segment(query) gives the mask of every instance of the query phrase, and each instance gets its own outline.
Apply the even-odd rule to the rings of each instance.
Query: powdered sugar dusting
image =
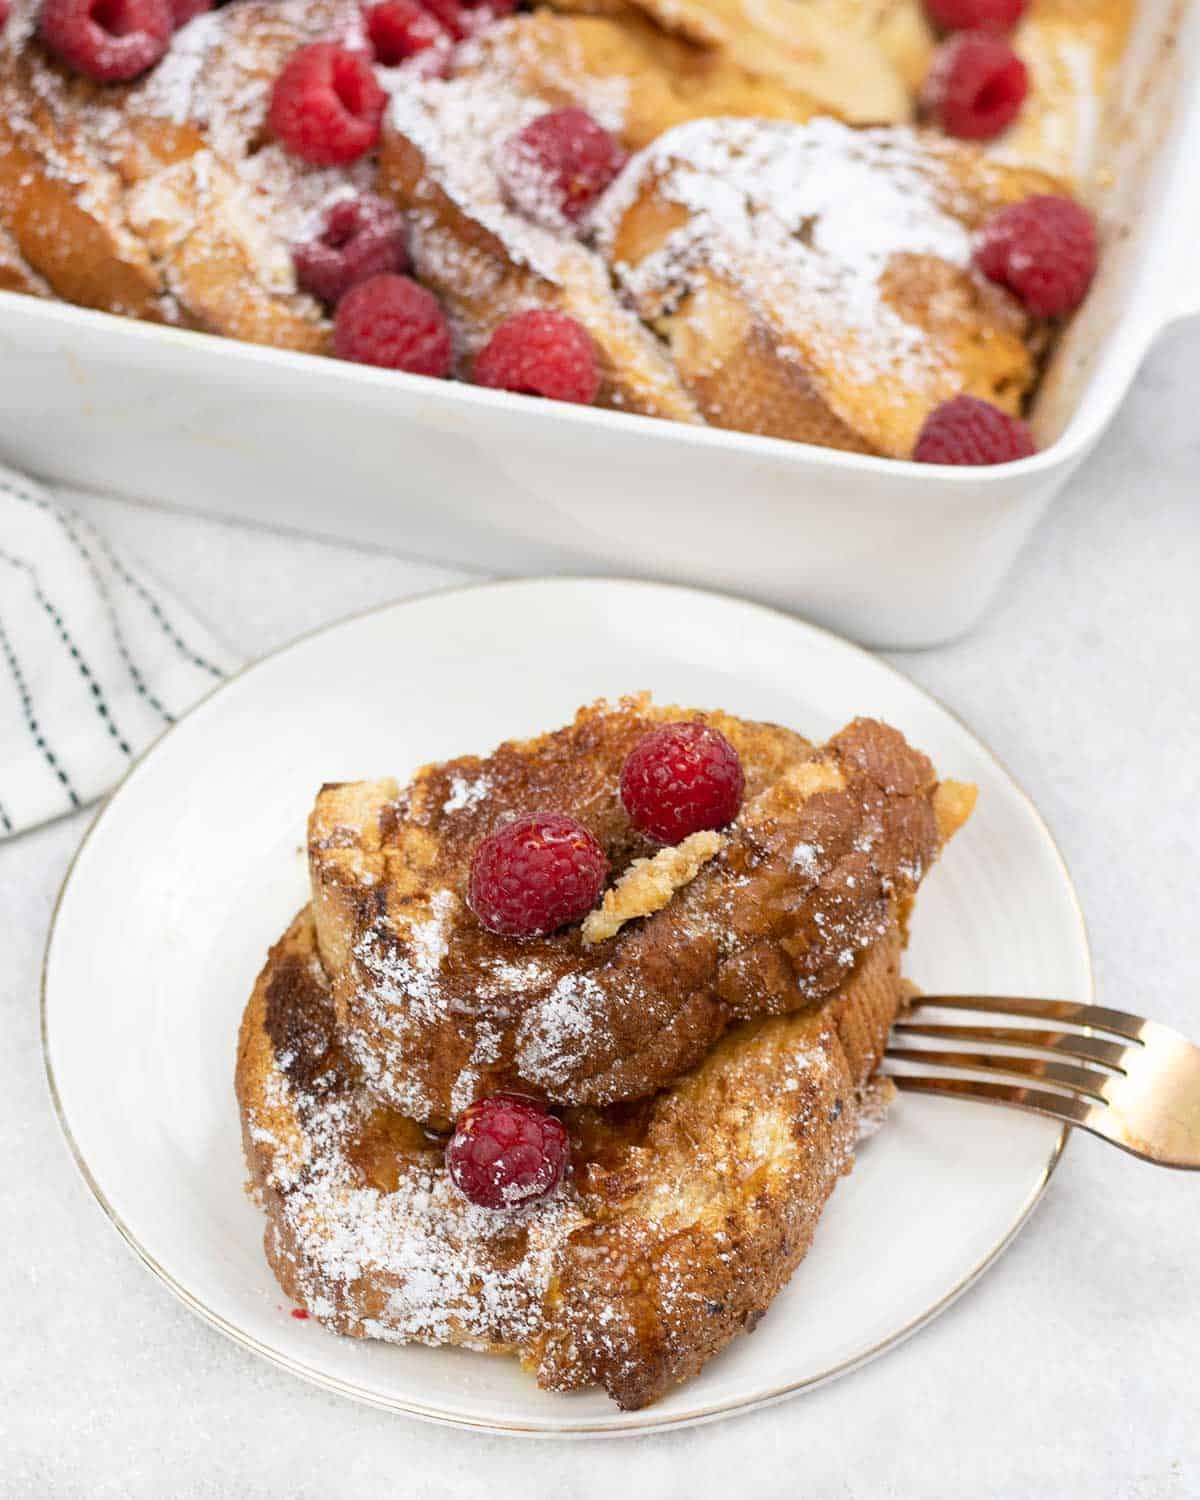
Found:
[[[389,108],[390,126],[420,151],[428,173],[458,208],[502,241],[509,256],[552,283],[558,283],[564,244],[558,235],[515,212],[506,202],[496,168],[496,156],[510,138],[545,111],[544,101],[526,96],[486,75],[473,74],[448,80],[428,79],[393,94]],[[437,221],[419,210],[414,214],[414,252],[420,261],[422,241],[428,241]],[[467,266],[456,267],[456,275],[467,275]]]
[[[619,73],[604,75],[588,65],[576,30],[568,24],[541,11],[504,20],[462,45],[455,56],[455,68],[458,73],[484,72],[506,79],[524,93],[544,93],[584,108],[606,129],[618,135],[624,127],[629,108],[630,82]]]
[[[819,878],[821,867],[820,862],[822,851],[814,844],[802,841],[797,843],[791,853],[790,866],[807,879],[815,879]]]
[[[916,376],[941,358],[922,328],[906,320],[883,296],[882,278],[898,256],[929,256],[963,269],[970,264],[971,244],[967,228],[947,207],[953,183],[934,155],[909,129],[854,131],[831,119],[818,118],[801,127],[785,122],[732,119],[701,120],[674,128],[638,156],[597,207],[592,226],[601,249],[611,255],[622,218],[646,188],[687,210],[689,219],[638,265],[617,265],[618,276],[645,317],[666,310],[693,269],[706,268],[733,281],[753,300],[759,301],[775,326],[795,330],[796,341],[820,347],[830,338],[829,354],[857,379],[868,380],[889,369]]]
[[[566,974],[546,996],[526,1012],[517,1031],[515,1057],[520,1073],[532,1082],[551,1088],[561,1088],[587,1063],[595,1040],[596,1018],[605,1008],[605,992],[597,982],[586,973]]]
[[[274,1225],[276,1250],[293,1264],[306,1307],[320,1320],[348,1319],[370,1337],[400,1342],[457,1343],[480,1349],[521,1345],[536,1332],[557,1249],[582,1217],[569,1182],[547,1199],[522,1211],[490,1211],[470,1205],[455,1189],[437,1153],[404,1161],[393,1191],[365,1185],[352,1160],[352,1145],[367,1125],[374,1105],[362,1092],[320,1094],[320,1079],[311,1091],[297,1091],[277,1069],[268,1077],[264,1109],[252,1112],[249,1123],[251,1138],[272,1151],[268,1184],[282,1197],[282,1237]],[[358,1288],[365,1283],[385,1293],[378,1316],[359,1318]],[[286,1119],[295,1129],[281,1130],[274,1121]]]
[[[382,1005],[389,1016],[412,1016],[431,1023],[440,1017],[444,1004],[438,982],[439,969],[448,950],[447,921],[460,905],[453,893],[443,889],[435,892],[431,900],[429,918],[411,923],[404,944],[386,941],[389,935],[376,929],[369,929],[353,948],[353,957],[371,982],[370,988],[363,991],[373,1004]]]
[[[29,47],[21,74],[4,93],[8,124],[18,137],[28,133],[47,175],[69,182],[78,201],[113,243],[115,254],[144,273],[148,286],[160,280],[163,316],[178,322],[181,309],[206,322],[213,308],[192,304],[192,285],[179,277],[172,255],[195,234],[238,249],[247,280],[269,296],[291,299],[297,337],[318,318],[315,303],[297,295],[289,248],[328,201],[369,185],[374,168],[368,160],[337,170],[313,169],[263,137],[271,87],[284,60],[297,45],[326,36],[352,41],[362,26],[355,0],[243,0],[237,5],[200,14],[175,32],[164,58],[142,78],[127,87],[86,88]],[[23,2],[5,36],[6,50],[16,51],[29,40],[37,7]],[[35,107],[55,122],[48,131]],[[285,342],[281,324],[273,326],[274,336]],[[217,317],[217,331],[232,332]]]
[[[488,779],[482,775],[469,779],[457,774],[451,778],[449,792],[442,805],[442,813],[446,816],[455,812],[473,809],[484,799],[489,789]]]

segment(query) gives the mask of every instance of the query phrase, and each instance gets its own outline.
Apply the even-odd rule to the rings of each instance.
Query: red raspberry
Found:
[[[179,29],[196,16],[212,9],[214,0],[170,0],[174,28]]]
[[[722,828],[735,818],[741,806],[745,780],[738,752],[722,734],[699,721],[666,724],[642,737],[627,757],[620,776],[620,797],[634,826],[661,844],[675,844],[697,831]]]
[[[948,134],[965,139],[984,140],[996,136],[1015,120],[1028,91],[1028,74],[1024,63],[1006,42],[984,31],[958,33],[938,47],[923,86],[923,106]]]
[[[925,8],[932,21],[944,31],[978,30],[1001,34],[1011,31],[1017,24],[1027,8],[1029,0],[925,0]]]
[[[569,1140],[563,1123],[534,1101],[518,1095],[501,1093],[477,1101],[460,1115],[446,1149],[446,1164],[452,1180],[469,1202],[488,1209],[522,1207],[550,1194],[562,1179],[569,1159]]]
[[[609,868],[605,854],[591,833],[572,817],[553,813],[532,813],[513,820],[486,837],[474,852],[469,881],[469,902],[480,922],[493,933],[520,938],[543,936],[585,916],[599,899]]]
[[[367,34],[376,61],[384,67],[394,67],[430,48],[448,48],[450,39],[446,29],[425,7],[412,0],[383,0],[363,11]]]
[[[288,150],[305,161],[324,166],[350,163],[377,145],[386,97],[366,56],[330,42],[317,42],[302,47],[292,54],[273,86],[268,117],[269,125]]]
[[[39,21],[41,37],[48,49],[73,70],[99,82],[126,81],[143,73],[161,59],[169,45],[173,27],[170,0],[45,0]]]
[[[581,108],[566,108],[541,115],[503,143],[497,164],[501,182],[513,206],[533,220],[558,229],[578,220],[624,166],[626,155],[614,137]]]
[[[7,23],[10,12],[9,0],[0,0],[0,31],[4,28]]]
[[[575,319],[554,310],[532,309],[504,320],[474,363],[473,380],[478,385],[582,404],[592,404],[599,390],[600,378],[594,346],[586,330]]]
[[[344,360],[437,377],[448,375],[452,358],[452,341],[447,323],[435,296],[406,276],[382,273],[359,283],[343,296],[336,307],[333,338],[333,354]]]
[[[987,401],[964,394],[939,404],[924,421],[912,456],[916,462],[950,465],[988,465],[1009,462],[1031,456],[1036,450],[1030,430],[1026,423],[1002,411]]]
[[[1036,195],[998,210],[984,223],[977,240],[974,261],[985,276],[1009,288],[1035,317],[1054,317],[1071,312],[1082,302],[1097,267],[1097,243],[1094,223],[1090,214],[1070,197],[1048,194]]]
[[[353,286],[380,273],[406,271],[409,266],[405,222],[397,210],[378,196],[368,193],[337,200],[325,211],[317,236],[292,248],[299,287],[331,307]]]

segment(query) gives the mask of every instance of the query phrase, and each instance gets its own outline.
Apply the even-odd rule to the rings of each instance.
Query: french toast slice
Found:
[[[453,327],[460,373],[468,376],[474,357],[505,318],[531,307],[550,307],[571,315],[586,329],[594,344],[601,379],[597,403],[615,409],[694,422],[699,415],[657,340],[615,294],[605,263],[578,239],[532,222],[506,204],[494,159],[496,146],[549,108],[545,101],[483,71],[445,80],[431,79],[418,89],[397,91],[388,112],[380,154],[380,184],[409,214],[411,255],[417,277],[439,297]]]
[[[918,0],[598,0],[549,0],[555,9],[568,13],[603,14],[622,26],[639,16],[648,19],[660,31],[719,57],[766,89],[777,88],[814,101],[814,113],[831,114],[854,124],[906,123],[914,117],[916,92],[932,47],[932,36]],[[726,112],[707,108],[692,117]]]
[[[703,45],[663,29],[631,8],[619,17],[558,13],[545,9],[517,15],[485,31],[459,52],[454,64],[455,77],[481,73],[508,81],[518,92],[538,96],[548,108],[583,107],[603,122],[629,150],[638,150],[678,123],[713,114],[806,120],[821,109],[814,95],[784,80],[762,76],[743,67],[722,48]]]
[[[743,1330],[751,1330],[807,1251],[824,1203],[852,1162],[858,1134],[882,1115],[882,1086],[869,1083],[893,1018],[909,993],[899,974],[900,928],[892,920],[832,994],[808,1012],[742,1023],[728,1032],[689,1075],[639,1105],[566,1111],[573,1167],[554,1195],[522,1210],[486,1211],[461,1198],[444,1167],[443,1143],[409,1119],[380,1105],[352,1062],[340,1036],[310,914],[305,910],[273,949],[243,1014],[235,1084],[251,1183],[266,1212],[265,1254],[284,1293],[332,1331],[354,1336],[462,1347],[517,1356],[544,1388],[564,1391],[599,1385],[625,1410],[643,1407],[692,1374]]]
[[[595,240],[633,306],[664,340],[684,385],[712,425],[869,453],[908,458],[925,418],[941,402],[965,391],[1016,414],[1034,385],[1048,334],[1008,293],[973,270],[971,234],[993,208],[1056,187],[1043,174],[1004,166],[970,146],[901,127],[855,130],[827,117],[800,124],[730,119],[696,121],[670,131],[632,160],[594,211]]]
[[[809,1008],[834,992],[863,953],[898,921],[944,842],[970,813],[973,789],[938,781],[930,761],[885,724],[858,719],[821,748],[778,726],[651,704],[644,696],[584,707],[567,728],[477,756],[426,767],[402,790],[392,781],[330,785],[319,794],[308,827],[314,921],[347,1052],[377,1098],[415,1120],[442,1128],[480,1095],[509,1088],[561,1104],[601,1105],[648,1096],[694,1066],[736,1020]],[[594,833],[613,866],[614,883],[602,907],[580,927],[522,943],[487,931],[466,905],[471,856],[481,839],[509,817],[539,810],[568,811]],[[700,717],[726,736],[739,752],[747,783],[742,810],[727,831],[660,852],[632,828],[618,796],[619,771],[630,749],[658,722]]]
[[[1134,16],[1133,0],[1038,0],[1023,13],[1011,43],[1029,70],[1030,92],[1013,126],[986,147],[997,160],[1039,168],[1070,184],[1086,203],[1094,200],[1111,179],[1110,160],[1100,148],[1121,128],[1113,84],[1118,64],[1128,42]]]
[[[177,32],[165,57],[145,78],[128,85],[100,85],[70,72],[49,55],[32,31],[32,13],[26,0],[14,45],[0,51],[0,220],[27,264],[57,295],[84,305],[283,347],[319,351],[328,345],[328,322],[318,304],[296,289],[289,242],[323,202],[353,188],[355,173],[320,172],[301,164],[263,136],[271,84],[289,53],[304,42],[359,25],[357,9],[343,0],[249,0],[200,16]]]

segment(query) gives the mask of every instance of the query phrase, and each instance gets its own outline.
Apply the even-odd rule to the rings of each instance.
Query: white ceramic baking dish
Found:
[[[1095,443],[1123,397],[1149,345],[1170,320],[1200,309],[1200,194],[1192,180],[1200,160],[1200,13],[1184,0],[1144,0],[1122,69],[1119,120],[1110,150],[1113,182],[1103,208],[1107,247],[1100,276],[1047,374],[1032,418],[1043,450],[1031,460],[990,470],[935,468],[534,400],[246,345],[0,293],[0,456],[43,477],[505,572],[565,570],[649,575],[713,586],[783,605],[874,645],[922,646],[953,638],[978,620],[1050,501]]]

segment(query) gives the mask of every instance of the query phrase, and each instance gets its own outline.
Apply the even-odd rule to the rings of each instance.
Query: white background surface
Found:
[[[45,1097],[37,1033],[37,976],[52,900],[89,816],[83,814],[0,847],[0,1160],[0,1496],[338,1499],[349,1495],[462,1496],[810,1496],[817,1500],[969,1500],[1022,1497],[1188,1500],[1200,1493],[1196,1352],[1200,1349],[1200,1179],[1151,1169],[1084,1137],[1073,1142],[1040,1211],[998,1267],[947,1314],[899,1350],[838,1383],[761,1413],[685,1432],[631,1441],[529,1444],[429,1427],[350,1405],[264,1365],[197,1321],[140,1267],[107,1224],[72,1168]],[[1193,324],[1158,347],[1111,434],[1039,531],[999,606],[967,642],[895,661],[962,714],[1034,796],[1063,847],[1090,919],[1100,1000],[1151,1014],[1200,1037],[1200,923],[1196,922],[1200,736],[1195,667],[1200,630],[1200,496],[1197,492],[1200,331]],[[459,573],[112,502],[93,502],[89,512],[249,656],[349,610],[463,578]]]

